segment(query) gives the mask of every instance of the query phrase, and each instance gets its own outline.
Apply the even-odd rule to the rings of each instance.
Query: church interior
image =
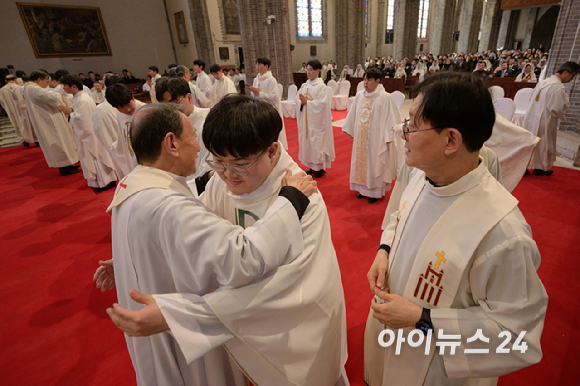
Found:
[[[250,87],[257,76],[256,59],[264,57],[271,59],[270,71],[281,87],[281,101],[291,101],[307,78],[302,64],[314,59],[321,61],[324,82],[338,84],[334,95],[344,97],[345,107],[331,110],[336,159],[317,184],[327,206],[345,297],[348,337],[348,358],[346,370],[351,385],[365,385],[364,330],[372,297],[366,275],[375,257],[382,232],[381,226],[391,191],[375,203],[357,199],[349,184],[353,140],[341,131],[350,109],[346,101],[362,90],[363,79],[355,76],[358,68],[378,67],[386,77],[380,81],[387,92],[403,95],[398,106],[402,119],[407,119],[414,99],[413,88],[434,66],[459,71],[459,58],[466,63],[465,72],[474,72],[482,62],[488,80],[514,108],[508,121],[518,114],[514,100],[520,90],[532,90],[537,83],[516,81],[516,69],[508,80],[496,74],[505,58],[515,57],[519,75],[529,63],[539,80],[552,76],[565,61],[580,62],[580,0],[565,0],[99,0],[36,0],[35,4],[5,1],[0,16],[0,77],[22,71],[28,75],[41,68],[51,73],[64,68],[74,75],[114,73],[123,78],[127,69],[137,81],[131,88],[136,99],[151,103],[150,93],[142,91],[151,65],[157,67],[161,76],[168,76],[171,63],[194,69],[194,60],[202,59],[208,68],[215,63],[222,69],[233,69],[238,92],[251,95]],[[0,112],[0,191],[4,205],[0,206],[4,277],[0,286],[5,313],[0,342],[4,348],[0,363],[2,385],[137,385],[123,333],[111,322],[105,310],[118,300],[115,291],[97,291],[92,278],[99,261],[111,259],[111,215],[105,211],[113,199],[114,189],[102,191],[89,188],[82,173],[64,177],[47,165],[39,146],[23,145],[3,108]],[[580,268],[580,200],[580,81],[578,76],[565,85],[571,103],[559,123],[553,176],[546,177],[530,173],[519,177],[512,193],[529,225],[542,258],[538,272],[549,298],[541,344],[544,357],[539,363],[500,377],[498,385],[579,385],[580,367],[575,363],[580,351],[580,335],[573,322],[580,313],[580,282],[574,277]],[[38,32],[26,22],[26,6],[60,6],[70,10],[90,8],[99,17],[91,22],[102,32],[103,40],[82,45],[78,41],[80,20],[67,20],[68,28],[40,25]],[[299,138],[296,112],[290,108],[284,120],[289,154],[299,165]],[[62,43],[55,43],[60,28]],[[53,38],[42,41],[44,31]]]

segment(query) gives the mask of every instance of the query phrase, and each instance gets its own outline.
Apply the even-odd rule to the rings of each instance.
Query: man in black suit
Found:
[[[494,74],[494,77],[499,77],[503,78],[508,77],[512,77],[512,72],[508,67],[507,63],[504,60],[496,70]]]

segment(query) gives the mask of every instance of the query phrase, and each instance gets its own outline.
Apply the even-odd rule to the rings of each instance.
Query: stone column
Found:
[[[501,0],[488,0],[487,3],[484,18],[481,38],[479,43],[478,52],[483,52],[489,50],[496,49],[499,29],[501,21],[502,10],[501,9]]]
[[[481,23],[481,19],[483,8],[483,0],[464,0],[461,12],[459,26],[460,35],[459,38],[457,52],[465,52],[463,53],[475,52],[477,49],[478,36]]]
[[[511,10],[505,10],[504,12],[503,10],[498,34],[497,45],[497,46],[493,48],[499,48],[501,47],[506,48],[506,42],[507,32],[511,14]]]
[[[522,43],[522,50],[525,50],[529,48],[533,29],[537,20],[537,17],[540,9],[541,8],[537,7],[535,8],[531,8],[529,11],[528,17],[528,21],[526,25],[526,31],[524,39]]]
[[[546,77],[553,75],[565,61],[574,61],[580,64],[580,0],[562,0],[561,6],[551,46],[547,67]],[[580,77],[578,74],[574,80],[566,84],[566,88],[570,99],[571,105],[565,113],[565,121],[560,122],[560,130],[573,131],[580,134]],[[580,156],[580,150],[576,156]]]
[[[383,55],[383,49],[385,41],[386,17],[386,8],[387,4],[386,4],[385,0],[378,0],[377,22],[376,35],[376,50],[375,48],[376,55],[381,56]]]
[[[419,8],[420,4],[419,0],[397,0],[395,4],[394,42],[393,53],[393,57],[397,60],[401,60],[406,57],[410,59],[414,58],[416,53],[418,24]]]
[[[456,0],[437,0],[432,8],[432,15],[429,19],[430,24],[431,22],[429,39],[430,41],[430,51],[434,56],[449,53],[452,44],[453,34],[453,21],[455,10]]]
[[[287,0],[272,0],[265,2],[250,0],[237,0],[241,31],[242,43],[247,82],[246,87],[246,95],[250,95],[249,88],[257,74],[255,63],[258,57],[268,57],[271,61],[270,72],[284,88],[283,95],[287,95],[287,88],[293,83],[292,68],[292,60],[290,48],[290,29]],[[271,15],[275,15],[275,21],[271,24],[267,24],[267,18]]]
[[[209,18],[207,9],[206,0],[189,0],[190,17],[192,22],[194,40],[196,47],[198,58],[202,60],[206,63],[206,70],[213,64],[217,62],[214,53],[214,48],[209,21]],[[193,66],[192,62],[189,66]]]
[[[505,47],[512,49],[516,34],[519,21],[522,11],[520,10],[512,10],[510,14],[509,22],[506,35],[506,40]]]
[[[346,64],[351,68],[356,69],[357,64],[364,58],[365,38],[364,28],[365,12],[365,0],[336,0],[335,6],[336,16],[336,56],[337,70],[340,71]]]

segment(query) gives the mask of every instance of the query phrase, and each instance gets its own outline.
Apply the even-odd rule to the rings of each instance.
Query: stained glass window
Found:
[[[368,37],[368,20],[369,16],[368,11],[368,0],[366,0],[365,3],[365,37],[369,38]]]
[[[297,29],[299,37],[322,37],[322,0],[297,0]]]
[[[394,22],[395,0],[390,0],[388,1],[387,12],[387,25],[386,29],[390,29],[390,30],[394,29]]]
[[[224,21],[225,29],[225,34],[237,35],[241,35],[239,16],[237,6],[235,0],[223,0]]]
[[[427,38],[427,28],[429,13],[429,0],[421,0],[420,4],[419,15],[418,32],[417,37],[420,38]]]

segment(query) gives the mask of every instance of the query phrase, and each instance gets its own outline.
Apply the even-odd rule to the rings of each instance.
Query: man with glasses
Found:
[[[401,122],[399,111],[392,97],[386,93],[381,83],[382,73],[377,69],[370,69],[365,72],[364,85],[365,91],[357,93],[352,107],[343,126],[343,130],[349,137],[354,138],[351,161],[350,178],[350,189],[358,192],[357,199],[368,198],[368,203],[374,203],[384,196],[386,191],[390,190],[391,183],[396,177],[396,165],[397,155],[393,135],[393,127]]]
[[[159,294],[177,292],[202,295],[221,287],[230,288],[242,286],[274,270],[281,264],[294,260],[304,249],[300,219],[310,204],[306,196],[316,191],[315,183],[302,173],[294,176],[285,175],[284,188],[277,180],[279,193],[272,199],[273,203],[255,227],[244,229],[220,218],[193,196],[185,181],[185,177],[193,173],[196,167],[195,161],[199,148],[193,126],[184,114],[177,111],[174,105],[151,104],[136,112],[131,128],[131,140],[139,165],[121,181],[109,209],[111,213],[113,258],[119,304],[106,311],[112,316],[121,306],[134,312],[141,308],[139,298],[129,292],[133,289]],[[211,318],[199,322],[197,331],[207,332],[201,345],[208,349],[192,360],[192,348],[179,342],[170,333],[162,333],[146,338],[135,338],[133,334],[126,335],[127,346],[134,366],[138,385],[186,385],[207,386],[244,385],[244,377],[219,343],[213,344],[223,336],[212,335]],[[161,332],[168,327],[161,316],[161,327],[155,332]]]
[[[344,365],[347,358],[345,304],[339,269],[331,237],[329,218],[323,199],[318,192],[310,196],[310,203],[301,220],[304,252],[299,256],[251,283],[241,287],[223,286],[218,290],[202,297],[185,293],[153,296],[141,295],[139,302],[150,304],[137,314],[118,308],[112,318],[118,326],[129,334],[148,335],[169,329],[183,351],[188,362],[197,359],[210,349],[223,343],[242,370],[255,385],[348,385]],[[227,96],[210,111],[205,122],[203,139],[211,154],[207,161],[219,175],[210,180],[200,200],[221,217],[245,228],[255,225],[273,207],[280,188],[280,182],[288,171],[303,173],[277,140],[283,123],[277,110],[267,102],[237,94]],[[265,244],[274,244],[280,241],[265,238]],[[221,251],[223,246],[216,244],[216,248]],[[156,301],[160,310],[152,306]]]
[[[540,256],[528,225],[517,207],[517,200],[488,172],[478,152],[491,134],[496,115],[489,92],[480,77],[457,72],[433,75],[417,86],[416,97],[410,109],[410,120],[404,129],[406,165],[418,169],[403,193],[398,212],[382,235],[380,248],[367,276],[374,296],[365,332],[365,378],[368,385],[447,385],[496,384],[497,377],[538,362],[541,358],[540,340],[547,304],[547,294],[536,272],[540,262]],[[387,344],[390,335],[404,338],[406,343]],[[506,340],[507,336],[509,350],[497,351]],[[457,346],[454,350],[444,344]]]
[[[156,92],[162,102],[179,104],[183,113],[187,116],[195,128],[200,148],[199,154],[197,160],[197,171],[187,178],[188,184],[193,191],[201,194],[204,190],[207,179],[202,177],[211,169],[205,161],[209,153],[203,143],[202,136],[205,119],[210,110],[209,108],[199,108],[193,102],[190,85],[184,78],[161,78],[156,84]]]

